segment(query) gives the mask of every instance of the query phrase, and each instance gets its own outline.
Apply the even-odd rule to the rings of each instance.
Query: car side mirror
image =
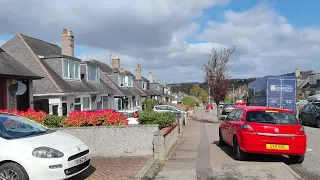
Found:
[[[221,118],[220,116],[220,120],[224,121],[225,119],[226,121],[226,117],[222,116]]]

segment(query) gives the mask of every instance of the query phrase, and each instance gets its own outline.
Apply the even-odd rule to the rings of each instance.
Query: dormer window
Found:
[[[317,84],[317,76],[315,74],[311,74],[313,75],[310,75],[310,84]]]
[[[119,74],[119,83],[120,87],[124,87],[126,84],[125,80],[125,76],[123,74]]]
[[[87,67],[88,71],[88,81],[99,81],[99,70],[98,66],[93,65],[89,65],[88,63]]]
[[[142,82],[142,89],[145,90],[147,89],[147,85],[146,82]]]
[[[133,77],[131,76],[126,76],[126,86],[128,87],[132,87],[133,85]]]
[[[67,79],[79,79],[79,66],[80,66],[79,62],[71,60],[63,59],[63,77]]]

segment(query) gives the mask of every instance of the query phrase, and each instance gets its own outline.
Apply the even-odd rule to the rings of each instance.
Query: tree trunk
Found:
[[[217,109],[216,107],[217,111],[217,120],[220,120],[221,116],[220,107],[219,103],[221,102],[216,102]]]

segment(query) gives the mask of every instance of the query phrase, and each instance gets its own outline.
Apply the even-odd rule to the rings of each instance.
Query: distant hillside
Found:
[[[208,90],[208,87],[206,83],[192,82],[188,82],[190,83],[176,83],[168,84],[171,88],[171,92],[176,93],[180,91],[185,93],[188,94],[189,94],[191,89],[194,83],[195,84],[199,84],[202,89]],[[235,90],[239,87],[243,85],[247,85],[251,82],[252,82],[257,79],[256,78],[240,79],[236,78],[238,79],[231,79],[231,84],[235,84],[234,85]],[[230,89],[232,88],[230,85]]]

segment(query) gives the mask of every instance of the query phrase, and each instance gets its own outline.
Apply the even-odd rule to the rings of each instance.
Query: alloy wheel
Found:
[[[18,173],[13,170],[9,169],[7,169],[3,170],[0,174],[0,180],[19,180],[19,178]]]

